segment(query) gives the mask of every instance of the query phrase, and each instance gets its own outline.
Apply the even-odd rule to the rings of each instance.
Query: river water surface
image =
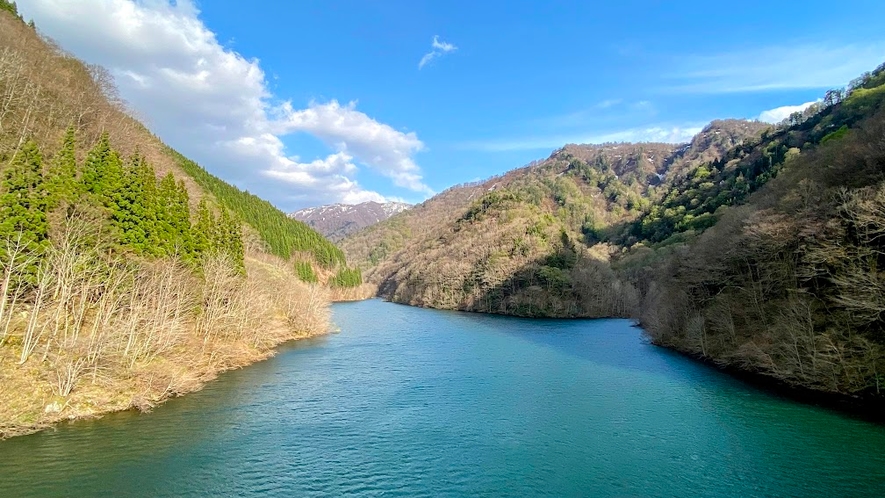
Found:
[[[122,413],[0,442],[0,496],[539,496],[885,496],[885,428],[818,408],[787,401],[759,391],[725,375],[642,341],[641,331],[624,320],[528,320],[412,308],[376,300],[334,305],[334,319],[341,333],[284,347],[275,358],[222,376],[201,391],[167,403],[148,414]]]

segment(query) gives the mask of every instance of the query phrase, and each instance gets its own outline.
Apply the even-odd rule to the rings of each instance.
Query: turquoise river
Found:
[[[269,496],[529,496],[648,497],[731,496],[885,497],[885,427],[764,393],[715,370],[647,343],[639,329],[626,320],[529,320],[412,308],[374,300],[333,305],[337,334],[284,346],[273,359],[225,374],[199,392],[173,400],[147,414],[123,413],[64,425],[39,434],[0,441],[0,497],[55,496]]]

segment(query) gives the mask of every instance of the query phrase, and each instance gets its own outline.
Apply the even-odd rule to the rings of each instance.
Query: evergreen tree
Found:
[[[61,204],[75,202],[80,194],[80,185],[77,178],[76,143],[75,131],[73,127],[69,127],[64,136],[61,149],[56,154],[48,169],[46,177],[47,207],[50,211]]]
[[[88,153],[83,169],[82,182],[84,191],[92,196],[97,203],[113,211],[115,208],[110,194],[122,187],[124,170],[122,162],[117,152],[110,147],[108,133],[103,133],[98,142]]]
[[[16,2],[13,1],[11,2],[7,0],[0,0],[0,11],[6,11],[20,19],[22,18],[18,12]]]
[[[177,219],[178,210],[175,205],[178,201],[178,191],[174,176],[170,172],[160,182],[157,188],[156,202],[155,206],[156,212],[156,230],[153,237],[153,244],[158,256],[175,254],[177,238]]]
[[[111,220],[115,230],[115,235],[119,243],[132,249],[138,253],[153,253],[150,243],[151,238],[153,211],[152,199],[147,197],[148,187],[156,184],[152,168],[148,166],[141,155],[137,152],[130,160],[124,172],[120,188],[110,194],[116,209],[111,214]]]
[[[42,172],[42,156],[34,141],[28,141],[16,155],[10,167],[4,172],[0,189],[0,239],[11,240],[20,237],[25,252],[32,256],[39,256],[46,247],[48,235],[48,225],[46,215],[46,195]],[[36,271],[36,262],[26,273],[33,277]],[[4,262],[8,256],[0,245],[0,257]]]
[[[339,287],[343,288],[356,287],[362,284],[362,276],[359,268],[355,268],[351,269],[343,266],[336,274],[330,282],[332,287]]]
[[[267,244],[271,252],[288,260],[295,252],[310,252],[318,264],[325,268],[333,268],[339,264],[346,264],[343,252],[317,232],[302,222],[292,219],[268,202],[246,191],[242,191],[212,175],[198,165],[170,149],[169,151],[178,161],[179,166],[201,186],[214,195],[220,205],[234,213],[242,221],[249,224]]]
[[[222,209],[221,214],[216,225],[215,234],[216,238],[214,244],[217,250],[230,256],[240,270],[244,270],[244,246],[242,240],[242,226],[231,215],[227,210]]]
[[[174,231],[175,239],[175,253],[182,257],[186,261],[190,261],[194,258],[192,228],[190,218],[190,208],[189,195],[183,181],[179,181],[176,186],[174,201],[170,209],[171,219],[170,221]]]
[[[296,273],[301,281],[309,283],[316,283],[318,280],[317,276],[310,262],[308,261],[298,260],[300,261],[296,261],[295,266]]]
[[[201,199],[197,209],[196,218],[192,231],[193,235],[193,247],[194,253],[198,258],[210,253],[213,251],[215,238],[214,231],[216,222],[214,216],[206,203],[205,199]]]

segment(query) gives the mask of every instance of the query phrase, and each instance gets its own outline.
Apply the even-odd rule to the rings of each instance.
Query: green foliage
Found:
[[[113,210],[114,195],[122,188],[124,177],[123,163],[118,153],[111,148],[108,133],[103,133],[98,142],[88,153],[83,168],[82,179],[83,189],[96,203]]]
[[[0,0],[0,11],[5,11],[10,13],[21,20],[21,16],[18,12],[16,2],[13,1],[11,2],[7,0]]]
[[[342,267],[331,280],[331,286],[334,287],[345,288],[356,287],[362,284],[362,276],[360,268],[352,268]]]
[[[17,240],[19,233],[26,254],[38,260],[48,237],[48,214],[55,209],[75,210],[93,210],[105,221],[104,230],[117,249],[148,257],[176,256],[197,267],[203,255],[215,252],[224,252],[244,271],[244,249],[241,223],[224,208],[218,217],[214,216],[205,202],[201,202],[196,215],[196,223],[191,223],[189,197],[184,184],[176,181],[171,173],[158,181],[154,170],[138,152],[124,163],[110,144],[107,134],[103,135],[88,153],[83,166],[77,165],[75,133],[69,129],[59,150],[45,170],[41,154],[34,142],[28,141],[16,155],[10,167],[5,170],[0,188],[0,239]]]
[[[193,235],[191,231],[189,212],[189,197],[183,183],[177,183],[173,175],[169,173],[152,189],[156,192],[154,201],[148,201],[153,208],[153,215],[154,229],[149,239],[152,243],[154,254],[161,255],[178,254],[188,258],[193,254]],[[218,230],[222,222],[216,223],[216,230]],[[233,252],[231,256],[237,256]]]
[[[854,125],[880,108],[885,100],[885,72],[881,71],[852,84],[858,85],[846,92],[841,90],[827,92],[826,106],[803,121],[793,119],[789,127],[764,134],[759,141],[745,143],[728,151],[721,159],[699,167],[690,174],[674,182],[658,204],[648,209],[631,225],[630,234],[637,240],[657,243],[669,238],[674,234],[691,230],[701,231],[713,226],[718,218],[716,213],[720,207],[741,204],[747,201],[748,197],[778,175],[790,158],[795,158],[800,150],[843,138]]]
[[[191,243],[195,254],[203,255],[221,252],[228,255],[243,269],[244,251],[242,240],[242,228],[226,210],[222,210],[220,216],[216,218],[204,198],[199,203],[191,232]]]
[[[822,144],[826,143],[832,140],[837,140],[843,138],[847,134],[848,130],[847,125],[842,125],[839,129],[828,134],[823,137],[820,142]]]
[[[206,254],[211,252],[216,249],[216,245],[215,230],[216,220],[205,199],[201,199],[197,209],[193,230],[193,243],[194,251],[199,254]]]
[[[27,141],[15,156],[11,165],[4,171],[0,185],[0,240],[18,241],[20,256],[31,258],[32,264],[22,272],[31,279],[35,278],[38,259],[46,247],[48,236],[48,225],[46,213],[47,201],[44,179],[42,175],[42,155],[33,141]],[[5,266],[11,257],[6,247],[0,247],[0,263]]]
[[[571,282],[569,275],[561,268],[553,266],[545,266],[538,267],[537,274],[538,279],[548,291],[558,292],[562,292],[570,288]]]
[[[53,209],[62,204],[70,204],[75,202],[82,193],[82,184],[78,178],[78,168],[76,158],[76,141],[74,128],[72,126],[67,129],[63,139],[62,148],[57,152],[50,165],[46,175],[47,190],[49,194],[47,198],[48,209]]]
[[[242,226],[231,214],[227,209],[222,209],[220,216],[215,226],[214,236],[212,244],[213,250],[228,254],[236,263],[241,271],[245,271],[244,263],[244,247],[242,239]]]
[[[317,276],[310,262],[308,261],[301,260],[295,262],[295,268],[298,278],[302,281],[308,283],[316,283],[318,280]]]
[[[544,263],[545,266],[564,270],[568,270],[574,268],[577,261],[577,254],[574,243],[570,239],[568,235],[565,231],[561,231],[560,236],[561,245],[557,251],[545,258]]]
[[[302,222],[292,219],[268,202],[246,191],[241,190],[212,175],[194,162],[170,150],[184,171],[202,187],[213,194],[222,205],[256,230],[267,245],[272,253],[287,259],[297,252],[309,253],[322,267],[329,268],[345,264],[345,257],[340,249]]]
[[[484,195],[471,206],[466,213],[462,216],[461,220],[466,221],[477,221],[482,219],[487,215],[494,211],[503,209],[510,204],[520,202],[520,197],[515,193],[511,191],[504,191],[494,190]]]
[[[116,231],[115,235],[121,244],[129,247],[139,253],[165,255],[163,244],[157,231],[158,226],[157,211],[160,201],[157,196],[156,179],[153,171],[140,156],[136,155],[130,161],[124,171],[122,184],[121,188],[112,194],[114,208],[111,213],[111,219]]]

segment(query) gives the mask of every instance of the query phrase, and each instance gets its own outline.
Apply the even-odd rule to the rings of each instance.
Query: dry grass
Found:
[[[104,413],[133,408],[147,410],[169,398],[200,389],[203,384],[225,370],[241,367],[273,355],[273,348],[283,342],[324,333],[329,330],[328,290],[303,284],[281,260],[257,253],[247,256],[247,277],[238,274],[223,256],[206,260],[201,277],[174,260],[134,263],[104,257],[88,246],[89,227],[73,222],[63,230],[40,267],[37,286],[25,295],[6,294],[0,323],[6,324],[0,344],[0,438],[33,432],[62,420],[98,416]],[[13,262],[2,269],[4,274],[16,269]]]
[[[347,288],[331,288],[330,293],[332,302],[338,302],[359,301],[374,298],[377,294],[378,289],[377,285],[370,283],[365,283],[357,287]]]

